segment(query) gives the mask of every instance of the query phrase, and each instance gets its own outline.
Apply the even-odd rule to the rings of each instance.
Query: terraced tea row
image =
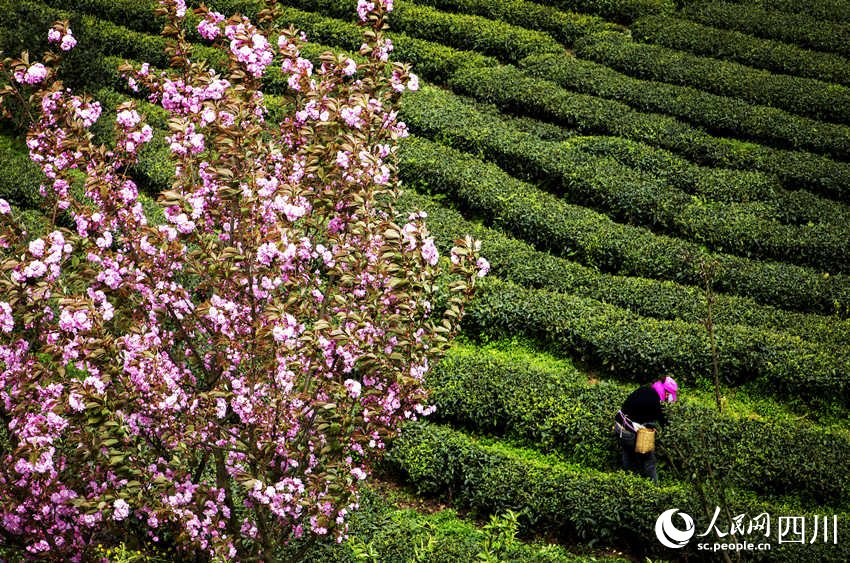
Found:
[[[850,183],[850,164],[831,160],[815,154],[783,150],[711,136],[698,128],[666,115],[641,113],[623,103],[571,92],[550,81],[531,76],[511,65],[499,67],[464,68],[457,71],[448,82],[454,91],[498,106],[502,110],[558,123],[567,127],[573,127],[586,134],[601,134],[623,137],[670,150],[700,164],[760,171],[778,175],[787,189],[803,188],[845,201],[848,197],[847,188]]]
[[[688,19],[711,27],[729,29],[767,39],[773,39],[811,49],[838,54],[850,58],[850,25],[833,21],[815,19],[808,15],[772,11],[757,6],[718,1],[704,1],[685,6],[684,13]]]
[[[785,225],[768,215],[770,205],[704,202],[658,178],[586,149],[585,145],[595,146],[594,139],[574,138],[562,143],[551,143],[518,131],[497,116],[481,112],[450,93],[435,89],[427,88],[406,98],[405,120],[414,130],[439,141],[485,157],[513,174],[526,179],[544,181],[550,190],[569,202],[594,208],[622,221],[644,225],[656,231],[702,242],[713,248],[750,257],[765,257],[818,267],[838,273],[845,268],[846,240],[850,239],[850,230],[841,224]]]
[[[630,27],[633,37],[637,40],[712,58],[731,61],[783,75],[792,75],[809,78],[828,83],[850,85],[850,60],[838,55],[807,50],[773,40],[761,39],[735,31],[729,31],[670,16],[652,16],[635,21]]]
[[[635,42],[617,33],[592,34],[575,42],[573,49],[576,55],[602,64],[634,77],[691,87],[715,94],[738,98],[757,104],[771,106],[816,119],[850,125],[850,88],[811,79],[778,74],[732,62],[698,56],[662,46]]]
[[[772,107],[750,104],[740,100],[707,93],[691,88],[635,79],[590,61],[554,55],[543,55],[526,58],[520,64],[521,68],[533,76],[553,81],[568,89],[599,97],[621,101],[640,111],[663,113],[703,127],[708,131],[729,135],[792,150],[804,149],[842,160],[850,160],[850,127],[823,122],[795,115]]]
[[[579,465],[565,464],[529,451],[474,437],[442,426],[415,424],[406,426],[387,454],[389,464],[423,493],[452,498],[457,505],[485,514],[498,514],[507,510],[524,511],[523,525],[537,533],[547,532],[567,541],[593,541],[645,549],[651,554],[660,554],[660,544],[645,540],[654,536],[653,526],[659,514],[672,506],[690,514],[705,514],[698,494],[688,487],[677,485],[657,487],[641,477],[595,471]],[[752,551],[752,560],[799,562],[846,560],[850,555],[846,542],[831,543],[820,542],[810,545],[778,544],[768,552]],[[734,514],[791,514],[805,517],[810,523],[817,515],[795,506],[773,504],[742,498],[731,498],[729,503]],[[838,514],[839,535],[846,533],[848,514]],[[685,550],[697,550],[693,542]]]

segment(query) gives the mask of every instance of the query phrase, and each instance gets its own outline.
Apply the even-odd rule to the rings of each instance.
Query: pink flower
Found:
[[[365,472],[360,468],[353,468],[350,472],[350,474],[359,480],[364,480],[367,476]]]
[[[485,258],[481,257],[477,260],[476,264],[479,269],[476,275],[480,278],[486,276],[490,269],[490,264]]]
[[[429,238],[424,240],[421,248],[421,254],[424,260],[432,266],[436,265],[438,261],[439,257],[439,253],[434,242],[433,238]]]
[[[119,521],[124,520],[129,514],[129,506],[124,500],[119,498],[115,500],[113,504],[114,508],[113,517],[114,520]]]
[[[80,395],[76,393],[72,392],[69,396],[68,401],[69,406],[75,411],[80,412],[85,410],[85,406]]]
[[[42,63],[35,63],[28,68],[24,74],[16,73],[15,77],[18,82],[29,84],[36,84],[41,82],[47,75],[47,69]]]
[[[220,34],[220,30],[217,24],[224,20],[224,16],[217,12],[208,12],[205,19],[200,22],[197,27],[199,34],[203,37],[209,40],[213,40]]]
[[[11,333],[14,327],[14,322],[12,314],[12,309],[8,302],[0,302],[0,331],[8,333]]]
[[[414,92],[419,89],[419,79],[417,75],[410,73],[408,82],[407,87],[410,91]]]
[[[66,35],[63,36],[61,41],[60,48],[63,51],[68,51],[75,47],[77,43],[76,39],[72,36],[70,28],[68,29]]]
[[[48,33],[48,41],[51,42],[59,42],[61,38],[61,33],[56,29],[51,29]]]
[[[367,21],[368,13],[375,9],[375,5],[371,2],[367,2],[367,0],[358,0],[357,11],[359,17],[363,22]]]
[[[347,76],[351,76],[356,73],[357,69],[357,63],[352,59],[348,58],[344,67],[343,68],[343,73]]]
[[[344,383],[345,388],[347,389],[350,397],[353,398],[357,398],[360,396],[362,387],[360,382],[352,379],[347,379]]]
[[[116,120],[119,124],[126,128],[133,128],[141,121],[141,117],[136,110],[133,109],[129,110],[123,110],[118,113]]]
[[[43,256],[45,251],[46,245],[44,240],[40,238],[34,240],[29,243],[29,251],[34,257],[39,258]]]
[[[0,214],[8,214],[11,212],[11,208],[9,203],[4,199],[0,198]]]

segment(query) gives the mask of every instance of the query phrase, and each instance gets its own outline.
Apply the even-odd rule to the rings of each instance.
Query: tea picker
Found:
[[[666,425],[666,418],[661,407],[661,402],[676,403],[678,386],[675,380],[668,376],[662,381],[657,381],[649,386],[641,386],[629,395],[616,415],[613,430],[619,441],[622,451],[622,464],[624,470],[639,473],[658,484],[654,446],[656,428]]]

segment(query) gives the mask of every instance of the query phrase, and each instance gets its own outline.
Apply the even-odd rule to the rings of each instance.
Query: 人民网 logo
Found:
[[[658,539],[664,546],[675,549],[684,547],[695,533],[695,527],[693,519],[687,513],[681,512],[677,509],[673,508],[665,511],[658,517],[655,527],[655,531]],[[674,525],[672,519],[677,512],[684,522],[685,527],[682,531]]]

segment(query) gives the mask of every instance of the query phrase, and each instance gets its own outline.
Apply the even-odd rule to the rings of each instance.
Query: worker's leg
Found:
[[[629,433],[633,436],[629,438],[627,433],[624,433],[623,437],[620,438],[620,443],[622,451],[622,459],[623,469],[627,471],[633,471],[638,472],[640,469],[635,451],[635,442],[634,433]]]
[[[654,451],[643,454],[638,454],[641,467],[641,471],[643,475],[653,481],[654,484],[658,485],[658,480],[656,468],[657,460]]]

